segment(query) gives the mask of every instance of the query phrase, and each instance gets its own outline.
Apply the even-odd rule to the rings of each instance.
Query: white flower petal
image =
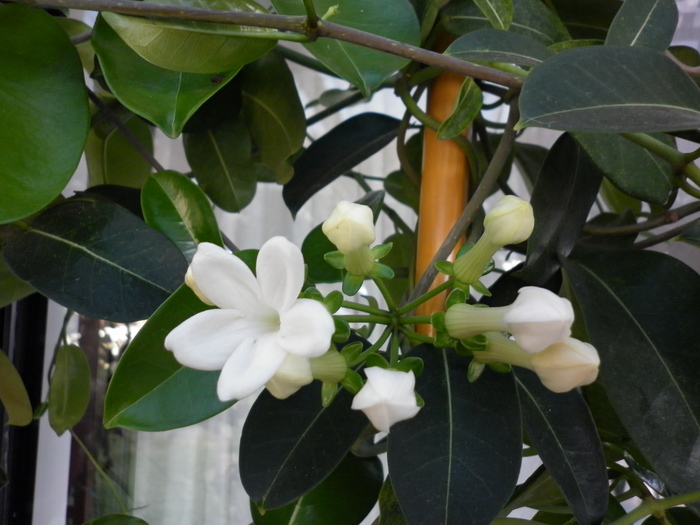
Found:
[[[290,396],[296,392],[302,387],[312,382],[313,378],[310,364],[308,358],[302,357],[287,353],[284,361],[277,370],[274,375],[265,385],[269,392],[277,399],[284,399]]]
[[[261,298],[265,304],[272,307],[281,313],[289,308],[297,298],[303,285],[305,271],[303,258],[300,249],[283,237],[273,237],[262,246],[257,259],[256,270],[258,280],[261,291]]]
[[[241,343],[226,362],[221,372],[217,385],[217,394],[220,400],[225,401],[242,399],[252,394],[270,380],[284,361],[287,353],[275,343],[275,334],[268,334],[256,340],[248,339]]]
[[[332,336],[335,330],[334,320],[323,304],[311,299],[298,299],[287,311],[280,313],[280,326],[278,340],[280,346],[290,353],[305,357],[317,357],[322,355],[329,349]]]
[[[242,260],[218,246],[210,243],[199,243],[191,264],[191,275],[202,294],[218,307],[223,308],[231,308],[245,311],[260,301],[260,289],[257,281],[251,271]]]
[[[165,339],[165,347],[173,353],[178,362],[188,367],[200,370],[220,370],[242,340],[249,337],[258,335],[258,324],[246,323],[240,311],[228,309],[229,310],[209,310],[196,314],[182,323],[170,332]]]

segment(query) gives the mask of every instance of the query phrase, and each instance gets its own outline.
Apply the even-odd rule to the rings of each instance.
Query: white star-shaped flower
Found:
[[[240,258],[213,244],[201,242],[191,263],[188,284],[204,299],[219,308],[198,313],[177,326],[165,339],[165,347],[173,352],[178,362],[188,367],[201,370],[222,370],[217,385],[217,396],[223,401],[246,398],[274,378],[276,392],[285,391],[285,396],[293,394],[294,389],[280,389],[280,381],[284,381],[284,377],[274,377],[290,356],[309,358],[321,356],[329,349],[335,328],[333,319],[322,303],[313,300],[297,298],[304,282],[304,260],[299,249],[283,237],[275,237],[264,243],[259,252],[256,267],[257,278]],[[297,378],[296,389],[305,383]],[[309,373],[306,383],[312,380]]]

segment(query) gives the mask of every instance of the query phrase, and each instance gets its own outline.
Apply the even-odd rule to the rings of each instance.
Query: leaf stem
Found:
[[[382,279],[372,278],[373,281],[377,287],[384,298],[391,313],[395,312],[397,310],[397,306],[390,292],[386,286]]]
[[[343,301],[341,305],[344,308],[350,309],[363,312],[374,315],[388,316],[388,312],[383,310],[366,305],[361,304],[349,301]]]
[[[693,224],[692,220],[691,222],[687,222],[681,225],[638,242],[631,246],[632,248],[641,249],[649,247],[672,239],[680,234]]]
[[[417,284],[408,300],[410,304],[418,297],[427,291],[437,273],[435,262],[446,260],[456,244],[473,220],[482,204],[489,195],[509,157],[512,150],[516,135],[515,126],[519,118],[519,112],[517,104],[517,98],[513,98],[510,103],[510,110],[506,127],[491,162],[487,168],[483,178],[469,201],[462,214],[449,233],[440,248],[436,253],[427,269]]]
[[[312,0],[302,0],[306,11],[306,19],[305,23],[307,27],[310,31],[315,32],[318,24],[319,18]]]
[[[667,510],[672,507],[690,503],[700,500],[700,490],[662,499],[656,499],[646,500],[634,510],[626,514],[620,518],[610,523],[610,525],[631,525],[645,517],[654,513]]]
[[[433,337],[415,332],[404,327],[401,327],[400,331],[410,339],[416,340],[424,343],[433,344],[435,341]]]
[[[433,316],[403,316],[398,318],[398,322],[400,325],[415,324],[430,324]]]
[[[622,226],[607,227],[590,225],[584,227],[583,232],[588,234],[599,235],[623,235],[647,231],[665,225],[674,223],[687,216],[700,211],[700,202],[693,202],[662,214],[643,222]]]
[[[125,505],[117,491],[111,479],[94,457],[83,442],[80,439],[75,432],[71,428],[70,432],[72,437],[83,451],[93,466],[104,480],[110,490],[113,494],[123,515],[130,515]]]
[[[423,295],[409,303],[399,308],[396,313],[397,315],[401,316],[405,315],[415,309],[419,305],[453,286],[454,279],[448,279],[448,280],[431,289]]]
[[[621,133],[621,136],[639,145],[663,159],[674,168],[677,172],[686,174],[695,184],[700,185],[700,168],[694,164],[692,160],[688,160],[685,155],[681,153],[674,148],[645,133]]]
[[[372,346],[365,350],[352,362],[347,364],[351,367],[353,367],[365,361],[368,356],[372,354],[377,352],[384,344],[393,331],[393,329],[391,326],[387,326],[382,333],[376,342]]]
[[[347,322],[352,323],[371,323],[388,325],[392,324],[392,318],[388,316],[380,315],[348,315],[342,314],[340,315],[335,315],[336,318],[341,319]]]

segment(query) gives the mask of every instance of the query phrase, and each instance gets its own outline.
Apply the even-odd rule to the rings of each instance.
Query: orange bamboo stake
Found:
[[[423,148],[423,169],[421,183],[417,244],[416,273],[416,283],[424,272],[450,230],[461,214],[466,204],[469,178],[469,167],[468,160],[460,148],[452,140],[438,140],[434,131],[425,128]],[[451,72],[446,72],[437,77],[433,82],[428,91],[427,113],[439,121],[445,120],[451,113],[465,77]],[[420,305],[416,310],[416,315],[428,315],[444,310],[445,292]],[[417,325],[417,332],[429,335],[434,335],[433,325]],[[440,273],[433,282],[432,287],[442,283],[448,278]],[[452,260],[459,247],[451,255]]]

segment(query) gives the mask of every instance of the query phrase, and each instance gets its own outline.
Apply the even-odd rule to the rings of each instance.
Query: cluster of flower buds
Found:
[[[483,334],[486,339],[482,349],[474,351],[474,359],[481,363],[492,364],[501,363],[525,367],[536,372],[545,386],[555,392],[565,392],[590,383],[596,379],[600,362],[597,352],[593,346],[570,337],[574,314],[570,302],[545,289],[536,287],[525,287],[520,289],[518,297],[510,306],[492,308],[460,304],[452,305],[445,315],[445,328],[448,334],[455,339],[464,340]],[[508,332],[513,336],[513,341],[501,333]]]

